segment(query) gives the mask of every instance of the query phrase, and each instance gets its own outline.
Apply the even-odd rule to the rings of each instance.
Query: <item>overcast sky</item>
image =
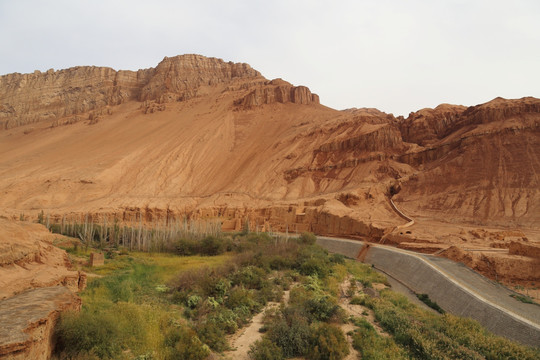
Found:
[[[118,69],[134,70],[156,66],[165,56],[194,53],[231,61],[248,63],[269,79],[280,77],[296,85],[305,85],[320,95],[322,104],[338,109],[357,107],[372,107],[398,115],[444,103],[472,105],[488,101],[496,97],[517,98],[528,96],[540,97],[540,0],[438,0],[307,1],[301,0],[229,0],[225,1],[109,0],[0,0],[0,74],[15,72],[26,73],[36,70],[60,69],[81,65],[109,66]]]

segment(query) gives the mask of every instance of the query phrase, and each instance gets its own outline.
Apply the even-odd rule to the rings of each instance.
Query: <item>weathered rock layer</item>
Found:
[[[54,120],[73,115],[83,114],[109,106],[118,105],[130,100],[167,102],[188,99],[197,95],[199,88],[206,85],[212,85],[235,78],[250,77],[259,77],[259,73],[246,64],[226,63],[219,59],[202,57],[198,55],[184,55],[165,59],[155,68],[136,71],[116,71],[110,68],[93,66],[79,67],[56,71],[52,69],[44,73],[37,71],[31,74],[22,74],[16,73],[0,76],[0,127],[7,129],[26,124],[47,120]]]
[[[64,286],[55,286],[28,290],[6,300],[0,300],[0,350],[0,359],[19,360],[45,360],[50,359],[54,346],[54,329],[61,312],[68,311],[80,311],[81,303],[80,298]]]
[[[75,293],[86,286],[86,274],[71,270],[71,264],[65,251],[53,246],[52,242],[55,236],[48,231],[43,225],[9,221],[0,218],[0,300],[10,297],[29,289],[59,285],[65,286]]]

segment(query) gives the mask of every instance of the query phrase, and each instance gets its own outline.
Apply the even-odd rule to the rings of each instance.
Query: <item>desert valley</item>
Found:
[[[64,252],[53,245],[59,236],[47,230],[81,226],[71,237],[85,241],[82,226],[100,226],[101,249],[125,244],[126,235],[117,229],[164,229],[163,238],[195,224],[218,233],[264,233],[292,237],[308,234],[361,241],[445,258],[463,265],[533,301],[540,302],[540,99],[529,97],[518,99],[499,98],[474,106],[443,104],[396,117],[373,108],[331,109],[307,87],[294,85],[282,79],[267,79],[249,65],[196,55],[166,57],[155,68],[127,71],[95,66],[0,76],[0,298],[6,300],[36,288],[64,285],[73,292],[86,288],[87,276]],[[62,309],[81,308],[80,298],[61,289]],[[151,244],[138,238],[138,250],[150,250]],[[314,354],[289,353],[311,358],[317,358]],[[0,343],[0,358],[8,348]],[[49,345],[34,351],[51,352]],[[367,306],[377,313],[377,306],[368,302]],[[361,254],[343,254],[354,259]]]

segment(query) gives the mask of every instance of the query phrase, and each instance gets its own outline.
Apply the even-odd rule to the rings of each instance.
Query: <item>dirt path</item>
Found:
[[[263,325],[264,313],[271,308],[279,307],[280,303],[273,302],[269,302],[261,312],[254,316],[250,324],[240,330],[229,338],[229,342],[233,350],[227,351],[223,353],[223,359],[245,360],[249,359],[248,353],[250,349],[250,345],[261,338],[263,334],[258,331]],[[288,290],[284,292],[283,300],[286,305],[288,301],[290,292]]]
[[[340,285],[340,291],[339,304],[345,311],[349,315],[356,317],[365,319],[372,324],[377,333],[381,336],[385,337],[389,336],[378,324],[375,320],[373,311],[364,306],[352,304],[349,303],[350,297],[347,295],[352,277],[350,274]],[[353,341],[352,336],[346,335],[350,350],[349,354],[344,360],[352,360],[359,359],[360,355],[356,349],[354,349],[352,345]],[[349,323],[345,323],[340,327],[345,334],[356,329],[355,325]],[[374,284],[374,288],[377,288],[377,284]],[[382,287],[386,287],[384,285],[380,284]]]
[[[349,315],[366,319],[367,321],[371,323],[377,332],[381,336],[387,337],[389,336],[379,325],[375,320],[374,312],[370,309],[361,305],[356,305],[348,303],[350,299],[347,294],[347,290],[349,289],[352,276],[349,275],[340,285],[340,293],[339,304],[346,312]],[[385,288],[384,284],[373,284],[374,288]],[[346,330],[344,328],[345,333],[351,330],[351,329]],[[351,325],[353,330],[354,330],[354,326]],[[351,324],[343,324],[346,326]]]

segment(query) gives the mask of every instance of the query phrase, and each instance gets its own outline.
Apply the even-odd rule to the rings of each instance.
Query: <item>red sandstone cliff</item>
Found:
[[[93,110],[99,111],[105,107],[118,105],[131,100],[154,100],[160,103],[187,99],[196,96],[201,87],[228,81],[235,78],[255,78],[261,75],[247,64],[227,63],[219,59],[205,57],[198,55],[184,55],[165,59],[155,68],[133,71],[116,71],[110,68],[90,66],[78,67],[56,71],[52,69],[44,73],[37,71],[31,74],[22,74],[16,73],[0,76],[0,127],[5,129],[46,120],[54,120],[73,115],[85,114]]]
[[[86,275],[77,271],[72,271],[70,262],[65,251],[53,246],[52,242],[55,237],[42,225],[23,222],[13,222],[0,218],[0,359],[49,359],[54,347],[54,328],[61,312],[68,310],[80,310],[81,300],[75,293],[85,288],[86,283]]]

